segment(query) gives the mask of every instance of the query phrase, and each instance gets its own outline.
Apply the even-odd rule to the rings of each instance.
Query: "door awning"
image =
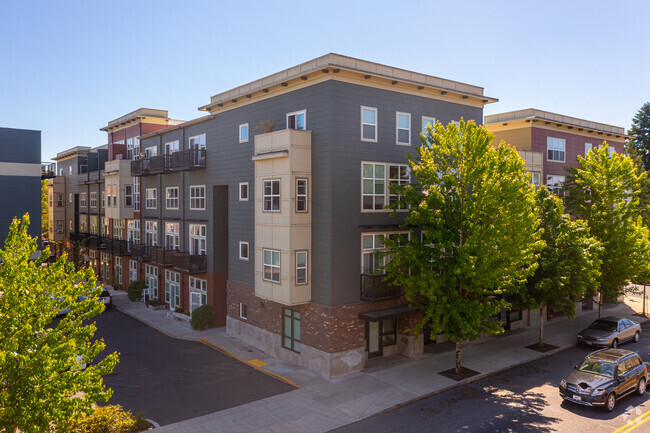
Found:
[[[419,310],[413,310],[408,307],[410,306],[400,306],[402,307],[397,307],[383,310],[360,313],[358,317],[363,320],[374,322],[389,319],[410,315],[410,314],[419,312]]]

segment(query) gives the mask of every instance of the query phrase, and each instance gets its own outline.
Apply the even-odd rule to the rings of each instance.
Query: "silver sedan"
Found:
[[[621,343],[632,340],[637,343],[640,338],[641,328],[639,324],[628,319],[616,317],[608,316],[596,320],[587,328],[579,332],[577,342],[591,346],[616,348]]]

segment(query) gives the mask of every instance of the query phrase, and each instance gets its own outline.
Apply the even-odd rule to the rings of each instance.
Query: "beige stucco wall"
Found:
[[[105,206],[106,217],[114,219],[133,219],[134,215],[133,210],[133,206],[129,207],[125,207],[125,185],[133,185],[133,178],[131,175],[131,160],[114,160],[106,162],[105,168],[105,188],[113,185],[117,185],[117,191],[118,195],[117,206]],[[162,198],[161,191],[158,191],[158,200],[160,205]]]

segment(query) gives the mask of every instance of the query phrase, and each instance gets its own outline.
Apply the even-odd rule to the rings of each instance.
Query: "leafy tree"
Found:
[[[650,229],[645,225],[640,229],[640,234],[637,239],[638,246],[635,250],[636,254],[635,261],[638,265],[636,270],[636,274],[633,281],[634,281],[638,284],[643,284],[643,307],[642,312],[643,316],[647,317],[646,304],[646,287],[650,281]]]
[[[628,140],[625,147],[625,154],[630,157],[636,167],[638,175],[641,176],[641,186],[639,194],[639,210],[645,226],[650,228],[650,180],[649,173],[644,169],[642,160],[636,147]]]
[[[105,308],[98,300],[99,290],[94,290],[96,280],[91,268],[77,272],[64,256],[48,266],[41,266],[50,254],[47,247],[37,260],[29,260],[37,247],[37,240],[28,235],[29,217],[26,213],[21,222],[14,218],[7,237],[4,250],[0,250],[0,373],[0,431],[29,433],[51,431],[58,426],[64,426],[81,413],[90,413],[92,403],[108,400],[112,392],[104,387],[101,376],[111,372],[118,360],[118,353],[113,353],[83,370],[82,363],[90,364],[105,348],[103,341],[91,341],[97,326],[87,321]],[[57,322],[54,317],[62,308],[69,308],[71,312]],[[86,300],[76,302],[79,296],[91,293]]]
[[[598,285],[600,295],[599,310],[599,318],[602,313],[602,304],[604,299],[615,299],[626,291],[627,281],[634,277],[639,266],[637,248],[643,225],[640,217],[639,204],[639,194],[644,174],[640,174],[632,161],[629,157],[615,153],[608,155],[609,147],[605,141],[602,146],[590,152],[584,157],[578,156],[580,168],[571,170],[567,179],[567,188],[570,194],[567,198],[567,206],[573,215],[586,221],[589,227],[590,234],[600,242],[602,247],[600,274]]]
[[[48,205],[48,189],[47,180],[41,180],[41,233],[44,235],[49,233],[49,228]]]
[[[601,246],[598,241],[590,236],[587,224],[580,220],[573,221],[569,215],[565,213],[562,200],[548,190],[545,186],[541,186],[536,193],[537,204],[540,214],[542,239],[546,244],[538,259],[539,266],[528,280],[521,294],[522,303],[531,309],[540,309],[539,346],[543,348],[543,307],[553,310],[561,309],[570,318],[575,317],[575,300],[581,298],[585,290],[593,289],[599,275]]]
[[[390,256],[386,268],[389,279],[404,288],[406,297],[412,307],[423,311],[423,318],[415,329],[418,333],[427,322],[431,326],[432,336],[443,331],[447,338],[456,343],[456,372],[461,373],[461,345],[463,340],[473,340],[484,334],[495,334],[503,331],[501,322],[487,320],[509,306],[505,298],[507,289],[523,284],[535,269],[536,252],[543,246],[537,228],[539,224],[532,187],[522,159],[513,147],[503,142],[496,148],[491,145],[493,135],[487,128],[462,120],[457,124],[453,122],[446,127],[439,123],[424,136],[416,158],[409,156],[409,166],[418,183],[391,189],[401,197],[392,205],[392,209],[409,208],[403,227],[411,231],[408,239],[391,237],[385,240]]]
[[[628,133],[633,136],[629,143],[636,151],[642,160],[643,166],[646,171],[650,171],[650,102],[646,102],[637,112],[633,118],[632,125]]]

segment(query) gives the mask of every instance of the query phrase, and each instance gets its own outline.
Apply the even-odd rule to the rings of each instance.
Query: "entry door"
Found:
[[[194,292],[190,292],[190,311],[193,312],[193,310],[197,308],[202,305],[201,300],[201,293]]]
[[[170,284],[171,293],[170,300],[170,310],[172,310],[178,306],[180,306],[180,286],[177,284]]]
[[[369,358],[378,357],[382,355],[381,347],[380,330],[380,322],[376,321],[366,321],[367,334],[368,356]]]

